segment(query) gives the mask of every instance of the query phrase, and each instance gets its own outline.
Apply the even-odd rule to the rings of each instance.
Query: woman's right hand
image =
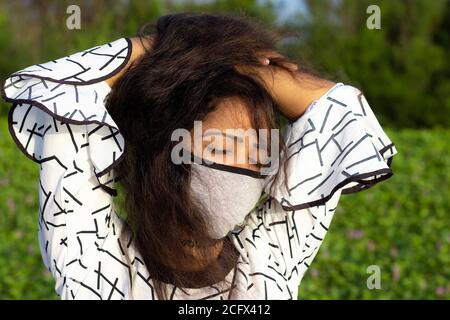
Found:
[[[115,83],[129,68],[132,64],[148,50],[152,49],[154,39],[154,35],[150,35],[142,38],[142,42],[139,37],[134,37],[130,39],[132,43],[131,54],[130,58],[127,64],[117,73],[104,81],[112,88]]]

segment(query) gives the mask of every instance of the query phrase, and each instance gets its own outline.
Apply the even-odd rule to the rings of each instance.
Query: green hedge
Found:
[[[398,147],[399,153],[393,161],[394,176],[369,190],[356,194],[343,196],[323,245],[300,287],[299,299],[365,299],[450,298],[450,289],[448,284],[450,259],[449,248],[448,213],[450,209],[448,198],[450,155],[450,130],[438,130],[426,131],[404,130],[397,132],[388,130],[388,134]],[[38,166],[26,158],[13,143],[7,128],[6,119],[2,118],[0,122],[0,299],[56,299],[53,280],[45,269],[40,255],[37,236],[38,195]],[[370,290],[366,288],[367,270],[368,265],[379,265],[381,272],[381,290]]]

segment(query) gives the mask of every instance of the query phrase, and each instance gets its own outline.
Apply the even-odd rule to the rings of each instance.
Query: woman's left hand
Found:
[[[244,65],[236,66],[237,71],[244,74],[251,75],[256,73],[263,81],[266,88],[278,105],[280,112],[286,117],[291,120],[297,119],[304,113],[311,102],[317,99],[332,86],[334,82],[304,74],[297,72],[299,68],[297,64],[283,61],[277,63],[285,67],[283,68],[271,64],[271,59],[280,57],[285,58],[280,53],[272,51],[260,53],[257,58],[261,65],[260,67]]]

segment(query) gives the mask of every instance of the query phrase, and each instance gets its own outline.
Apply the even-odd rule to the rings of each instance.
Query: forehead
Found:
[[[204,130],[211,128],[215,128],[220,130],[229,129],[249,129],[253,127],[250,110],[246,104],[243,100],[237,97],[228,97],[221,100],[218,104],[216,109],[205,117],[202,124]]]

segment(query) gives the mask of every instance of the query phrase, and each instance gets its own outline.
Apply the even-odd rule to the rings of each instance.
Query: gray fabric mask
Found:
[[[207,220],[210,225],[210,236],[216,239],[220,239],[224,237],[231,231],[244,222],[245,218],[256,205],[264,188],[264,177],[260,176],[257,172],[250,170],[216,163],[210,164],[201,164],[191,163],[191,194],[203,207],[208,215]]]

